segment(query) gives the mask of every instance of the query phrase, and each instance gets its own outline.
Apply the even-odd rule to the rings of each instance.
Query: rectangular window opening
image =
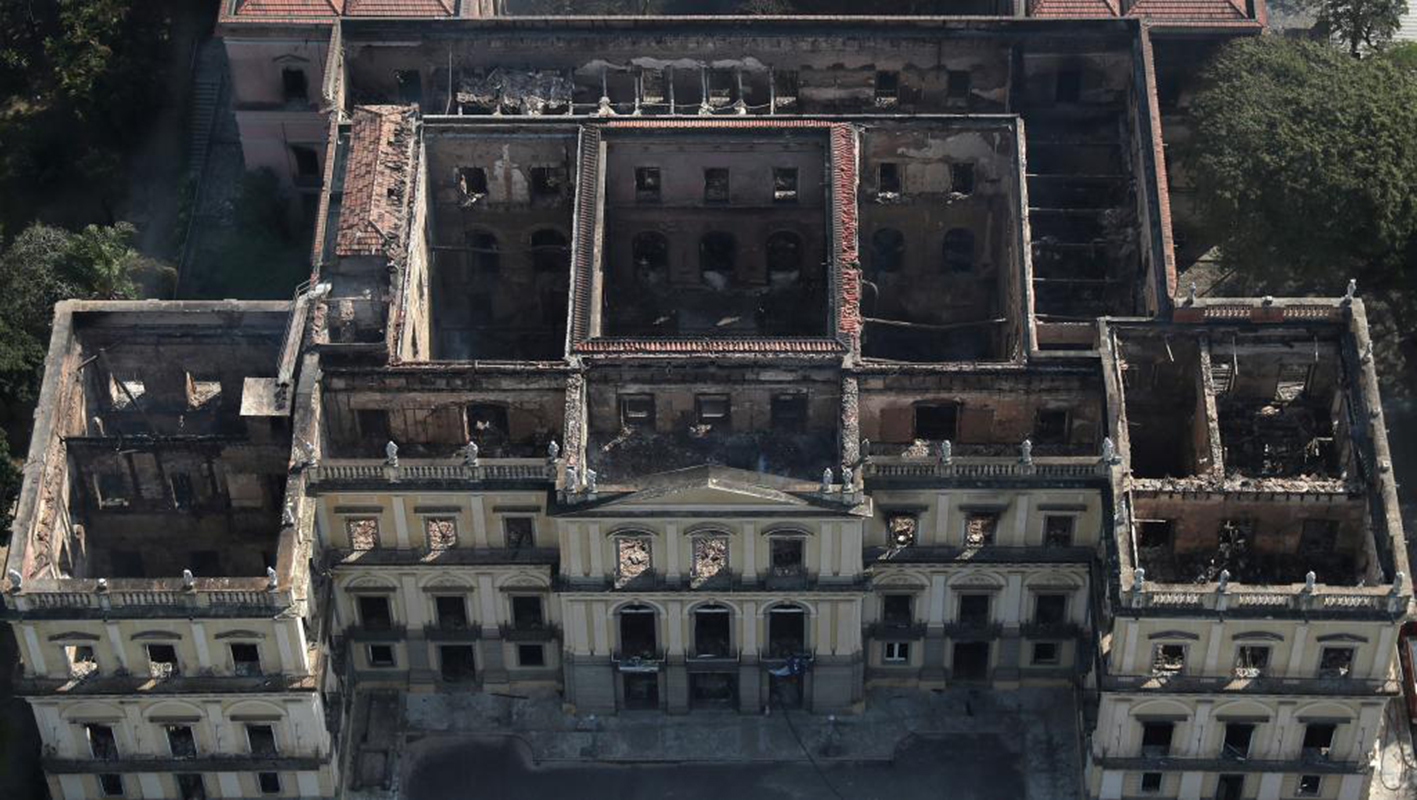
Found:
[[[1032,663],[1035,665],[1055,665],[1059,663],[1059,645],[1054,642],[1034,642],[1032,650]]]
[[[1271,650],[1269,646],[1249,645],[1242,645],[1237,648],[1235,668],[1235,675],[1239,678],[1257,678],[1263,675],[1268,666]]]
[[[99,760],[113,760],[118,758],[119,754],[113,729],[109,725],[95,724],[88,724],[84,726],[92,757]]]
[[[457,530],[456,519],[452,517],[439,516],[424,518],[425,535],[427,546],[430,551],[438,551],[445,550],[455,547],[457,543]]]
[[[538,630],[544,627],[545,623],[542,600],[541,596],[527,595],[520,595],[511,597],[513,625],[516,630]]]
[[[555,166],[532,167],[530,171],[531,183],[531,193],[534,198],[545,199],[563,197],[566,191],[567,181],[567,173],[565,167]]]
[[[698,424],[724,427],[728,425],[730,420],[730,397],[725,394],[704,394],[695,396],[696,416]]]
[[[246,723],[246,731],[251,754],[260,757],[273,757],[277,755],[276,739],[274,727],[268,724],[258,724]]]
[[[877,71],[875,76],[874,97],[878,106],[894,106],[899,99],[900,81],[899,71]]]
[[[661,198],[661,172],[659,167],[636,167],[635,172],[636,201],[641,202],[659,202]]]
[[[730,174],[728,168],[704,168],[704,202],[717,204],[728,203],[730,198]]]
[[[1184,671],[1185,663],[1185,646],[1176,644],[1158,644],[1154,646],[1152,662],[1152,674],[1158,676],[1168,676],[1177,675]]]
[[[111,773],[102,773],[98,775],[101,791],[104,796],[115,797],[120,797],[125,794],[123,778],[121,774]]]
[[[902,183],[900,173],[900,165],[893,162],[883,162],[878,165],[877,174],[877,195],[899,195],[902,191]]]
[[[188,758],[196,756],[196,742],[192,727],[188,725],[170,725],[165,728],[171,755],[175,758]]]
[[[774,430],[787,432],[801,432],[805,430],[807,419],[807,395],[801,393],[775,395],[772,400],[771,411],[771,419]]]
[[[989,595],[983,594],[964,594],[959,597],[959,622],[966,625],[980,626],[989,624],[991,617],[990,611],[991,599]]]
[[[971,162],[955,162],[950,165],[951,189],[952,193],[967,195],[973,193],[975,186],[975,165]]]
[[[258,774],[258,785],[259,789],[262,794],[279,794],[281,791],[281,785],[279,774],[274,772],[263,772]]]
[[[965,547],[980,547],[994,544],[1000,516],[997,512],[973,512],[966,515],[964,541]]]
[[[1347,678],[1351,676],[1355,650],[1351,647],[1324,647],[1321,652],[1319,670],[1319,677],[1328,678]]]
[[[1142,753],[1146,757],[1164,757],[1169,754],[1174,727],[1174,723],[1167,721],[1149,721],[1143,723]]]
[[[457,169],[457,181],[459,194],[466,200],[474,200],[488,194],[488,182],[486,170],[481,167],[462,167]]]
[[[150,678],[165,678],[179,675],[180,671],[175,646],[166,644],[151,644],[146,647],[148,653]]]
[[[369,645],[367,654],[370,665],[375,668],[391,668],[396,666],[396,661],[393,647],[390,645]]]
[[[1070,415],[1066,409],[1040,409],[1036,414],[1032,440],[1035,445],[1064,445],[1068,443]]]
[[[620,396],[619,401],[622,425],[627,428],[642,428],[653,429],[655,422],[655,407],[653,395],[645,394],[629,394]]]
[[[1076,518],[1069,515],[1047,515],[1044,520],[1044,545],[1050,547],[1072,547]]]
[[[468,628],[468,619],[466,609],[466,603],[464,597],[459,595],[435,596],[435,609],[437,622],[439,627],[446,630],[459,630]]]
[[[507,548],[514,550],[531,549],[535,547],[534,517],[503,517],[503,527]]]
[[[519,666],[526,668],[531,667],[541,667],[545,666],[545,653],[544,646],[540,644],[519,644],[517,650]]]
[[[374,631],[389,631],[393,626],[390,601],[388,597],[373,595],[359,595],[358,600],[358,606],[360,622],[364,629]]]
[[[789,204],[798,202],[798,169],[794,167],[779,167],[773,169],[773,198],[775,203]]]
[[[259,676],[262,674],[259,650],[257,644],[245,643],[232,643],[230,647],[234,674],[238,676],[251,677]]]
[[[970,96],[972,85],[972,77],[970,72],[966,70],[947,70],[946,74],[947,82],[947,99],[955,101],[967,100]]]
[[[910,643],[906,642],[886,642],[884,645],[884,651],[883,660],[888,663],[905,663],[909,661],[910,657]]]

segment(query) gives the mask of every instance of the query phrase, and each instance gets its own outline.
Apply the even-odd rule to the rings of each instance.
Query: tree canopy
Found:
[[[1316,28],[1333,36],[1347,47],[1351,55],[1356,56],[1365,50],[1380,49],[1389,42],[1400,27],[1401,20],[1408,8],[1408,0],[1310,0],[1305,4],[1316,14]]]
[[[1417,121],[1417,73],[1383,57],[1356,59],[1329,45],[1265,36],[1228,43],[1200,76],[1202,87],[1191,104],[1192,140],[1182,153],[1193,176],[1203,220],[1220,238],[1223,261],[1251,273],[1303,277],[1329,276],[1336,287],[1351,275],[1371,286],[1390,286],[1417,262]]]

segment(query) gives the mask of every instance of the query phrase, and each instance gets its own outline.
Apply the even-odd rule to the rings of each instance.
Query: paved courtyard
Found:
[[[750,717],[733,713],[633,714],[599,717],[564,714],[555,695],[512,696],[477,693],[407,695],[404,714],[406,731],[396,776],[387,795],[410,800],[491,800],[504,797],[704,800],[723,797],[783,800],[802,798],[1000,800],[1072,800],[1079,797],[1079,755],[1074,697],[1070,689],[1029,689],[1013,692],[959,689],[937,692],[899,689],[872,691],[863,714],[830,718],[797,711]]]

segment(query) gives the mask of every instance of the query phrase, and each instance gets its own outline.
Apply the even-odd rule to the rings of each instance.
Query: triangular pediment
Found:
[[[644,477],[636,482],[640,485],[637,490],[607,498],[593,506],[598,510],[651,510],[705,508],[720,508],[738,510],[807,511],[834,505],[814,495],[814,484],[779,476],[715,465],[704,465]],[[832,509],[840,512],[840,505]]]

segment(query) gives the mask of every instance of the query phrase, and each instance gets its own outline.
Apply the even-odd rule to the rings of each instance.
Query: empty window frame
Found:
[[[497,238],[493,233],[482,231],[470,231],[465,234],[465,248],[468,254],[470,265],[475,272],[488,275],[494,275],[500,273],[500,246]]]
[[[355,409],[356,422],[360,436],[366,440],[377,444],[381,448],[391,439],[388,415],[388,411],[384,409]]]
[[[1241,678],[1256,678],[1262,676],[1269,665],[1271,649],[1268,645],[1241,645],[1237,647],[1234,671],[1235,676]]]
[[[1172,676],[1181,674],[1185,670],[1186,650],[1185,645],[1175,644],[1158,643],[1153,647],[1151,672],[1155,676]]]
[[[1146,757],[1164,757],[1169,754],[1174,730],[1174,723],[1169,721],[1143,721],[1142,726],[1142,754]]]
[[[507,406],[495,403],[472,403],[467,406],[465,412],[469,434],[480,446],[483,454],[492,457],[498,457],[502,448],[506,446],[509,440],[509,419]]]
[[[800,87],[800,80],[799,73],[795,70],[775,70],[772,74],[772,81],[774,92],[774,102],[778,107],[797,105]]]
[[[63,648],[69,668],[69,676],[74,679],[81,679],[98,672],[98,666],[93,646],[87,645],[76,645]]]
[[[1056,665],[1060,662],[1059,644],[1055,642],[1033,642],[1031,653],[1031,664],[1041,666]]]
[[[887,107],[896,105],[900,95],[900,74],[896,71],[877,71],[875,75],[874,90],[874,98],[877,106]]]
[[[771,422],[774,430],[785,432],[800,432],[805,430],[807,421],[807,395],[804,393],[777,394],[772,398],[771,411]]]
[[[904,266],[906,250],[905,236],[898,230],[893,228],[880,228],[871,235],[870,266],[876,272],[888,273],[900,271]]]
[[[528,668],[544,667],[546,663],[544,646],[540,644],[528,644],[524,643],[518,645],[517,650],[518,667]]]
[[[476,659],[473,645],[441,645],[437,648],[441,679],[447,683],[461,683],[474,681],[476,677]]]
[[[788,577],[799,576],[805,573],[805,563],[804,552],[805,540],[799,537],[783,536],[775,536],[770,538],[770,568],[773,575],[780,577]]]
[[[262,794],[279,794],[281,791],[281,781],[278,773],[272,772],[263,772],[258,774],[258,788]]]
[[[259,646],[253,643],[233,643],[229,646],[233,667],[233,675],[248,677],[260,676],[262,673]]]
[[[461,630],[468,628],[468,619],[465,596],[459,595],[442,595],[434,597],[436,621],[439,628],[446,630]]]
[[[645,536],[621,536],[614,540],[616,551],[616,585],[623,585],[650,572],[652,564],[651,540]]]
[[[731,656],[731,645],[733,616],[729,608],[716,602],[698,606],[693,612],[693,656],[699,658],[725,658]]]
[[[1073,544],[1076,521],[1075,517],[1071,515],[1045,515],[1044,520],[1044,545],[1050,547],[1069,547]]]
[[[464,199],[473,200],[480,198],[488,194],[488,180],[485,168],[479,167],[459,167],[456,173],[457,186],[459,193]]]
[[[180,668],[175,646],[168,644],[150,644],[146,646],[149,663],[149,676],[156,678],[165,678],[180,675]]]
[[[656,166],[635,167],[635,197],[637,202],[646,203],[656,203],[661,201],[661,169]]]
[[[910,643],[906,642],[885,642],[883,645],[883,662],[891,664],[904,664],[909,662],[910,658]]]
[[[969,70],[946,70],[946,96],[949,101],[967,101],[971,93],[972,85],[972,76]]]
[[[181,773],[176,775],[178,787],[178,797],[182,800],[204,800],[207,796],[204,779],[201,773]]]
[[[535,525],[534,518],[527,516],[503,517],[503,528],[507,548],[514,550],[530,549],[535,547]]]
[[[1318,676],[1322,678],[1347,678],[1351,676],[1356,650],[1352,647],[1323,647],[1320,654]]]
[[[712,204],[722,204],[730,202],[730,172],[728,168],[705,168],[703,172],[704,180],[704,202]]]
[[[711,425],[717,427],[725,427],[730,424],[731,416],[731,402],[728,394],[701,394],[695,396],[696,421],[700,425]]]
[[[913,596],[909,594],[889,594],[882,597],[882,612],[881,617],[883,625],[899,628],[908,627],[914,623]]]
[[[262,757],[276,757],[278,753],[275,731],[273,725],[261,723],[247,723],[245,727],[250,753],[255,756]]]
[[[890,546],[898,548],[909,547],[915,544],[918,530],[918,515],[913,512],[903,512],[899,513],[888,513],[886,518],[887,530],[890,540]]]
[[[798,199],[798,183],[799,173],[797,167],[775,167],[773,171],[773,199],[775,203],[786,204],[796,203]]]
[[[197,753],[195,736],[193,729],[190,725],[166,725],[165,731],[171,755],[175,758],[188,758],[195,757]]]
[[[371,550],[380,547],[378,517],[350,517],[345,520],[346,533],[352,550]]]
[[[720,576],[727,576],[729,564],[729,536],[721,533],[695,535],[692,540],[691,586],[701,586]]]
[[[913,429],[913,437],[920,440],[933,441],[953,440],[957,438],[957,427],[959,412],[959,403],[922,403],[914,406]]]
[[[1226,722],[1224,732],[1221,750],[1221,757],[1226,759],[1241,760],[1248,758],[1255,728],[1255,724],[1239,722]]]
[[[296,165],[296,176],[305,179],[318,179],[322,177],[318,152],[315,148],[303,145],[291,145],[290,149]]]
[[[1043,593],[1035,596],[1034,616],[1033,623],[1041,625],[1057,625],[1067,622],[1067,595],[1060,593]]]
[[[652,279],[663,274],[669,266],[669,249],[667,237],[656,231],[643,231],[636,234],[632,241],[632,261],[637,278],[642,280]]]
[[[895,162],[880,162],[877,167],[877,194],[898,195],[902,192],[902,183],[900,165]]]
[[[653,395],[647,394],[626,394],[619,396],[620,415],[622,426],[629,428],[653,429],[655,424],[655,404]]]
[[[1322,793],[1322,775],[1310,774],[1308,775],[1300,775],[1296,785],[1296,795],[1302,797],[1319,797]]]
[[[1302,757],[1309,760],[1322,760],[1330,757],[1337,729],[1337,725],[1333,723],[1307,723],[1305,729],[1301,750]]]
[[[701,273],[713,272],[723,274],[730,274],[734,272],[736,263],[736,240],[730,233],[716,231],[707,233],[702,236],[699,243],[699,264]]]
[[[801,654],[807,649],[806,633],[807,629],[807,615],[804,607],[788,604],[780,604],[769,609],[768,618],[768,658],[785,658]]]
[[[998,512],[968,512],[965,518],[964,541],[965,547],[981,547],[990,545],[994,543],[1000,517]]]
[[[992,621],[991,612],[991,597],[987,594],[976,593],[959,595],[958,620],[961,624],[976,626],[988,625]]]
[[[1162,790],[1163,773],[1157,772],[1149,772],[1141,774],[1140,785],[1140,790],[1144,793],[1158,793]]]
[[[782,275],[799,272],[802,266],[803,254],[803,242],[801,236],[792,231],[778,231],[769,235],[766,244],[766,257],[768,272]]]
[[[1070,414],[1067,409],[1039,409],[1036,413],[1032,435],[1034,445],[1065,445],[1069,442]]]
[[[193,504],[195,495],[191,476],[183,472],[175,472],[168,475],[173,505],[177,509],[189,509]]]
[[[102,773],[98,775],[100,788],[102,795],[108,797],[122,797],[125,793],[123,778],[121,774],[113,773]]]
[[[397,666],[393,645],[368,645],[367,652],[368,662],[372,668],[392,668]]]
[[[975,246],[975,238],[973,232],[966,228],[953,228],[946,232],[942,241],[942,255],[945,271],[951,273],[968,273],[973,271],[975,258],[974,254]]]
[[[539,630],[545,627],[545,619],[543,598],[538,595],[515,595],[510,598],[513,628],[517,630]]]
[[[975,164],[971,162],[954,162],[950,164],[951,192],[966,195],[971,194],[975,187]]]
[[[84,725],[85,733],[92,757],[99,760],[113,760],[119,758],[119,754],[113,729],[107,725],[91,723]]]
[[[122,473],[116,472],[100,472],[95,477],[95,487],[99,506],[103,508],[124,507],[129,506],[128,489],[128,481]]]
[[[1138,547],[1143,549],[1162,548],[1170,547],[1174,524],[1174,520],[1137,520],[1137,533]]]
[[[564,166],[540,166],[530,168],[530,187],[532,199],[559,199],[567,193],[567,172]]]
[[[375,631],[387,631],[393,627],[390,599],[386,596],[369,594],[362,594],[357,596],[357,606],[360,625],[366,630]]]
[[[456,519],[450,516],[431,516],[424,518],[424,530],[427,549],[431,551],[445,550],[456,546],[458,537]]]

